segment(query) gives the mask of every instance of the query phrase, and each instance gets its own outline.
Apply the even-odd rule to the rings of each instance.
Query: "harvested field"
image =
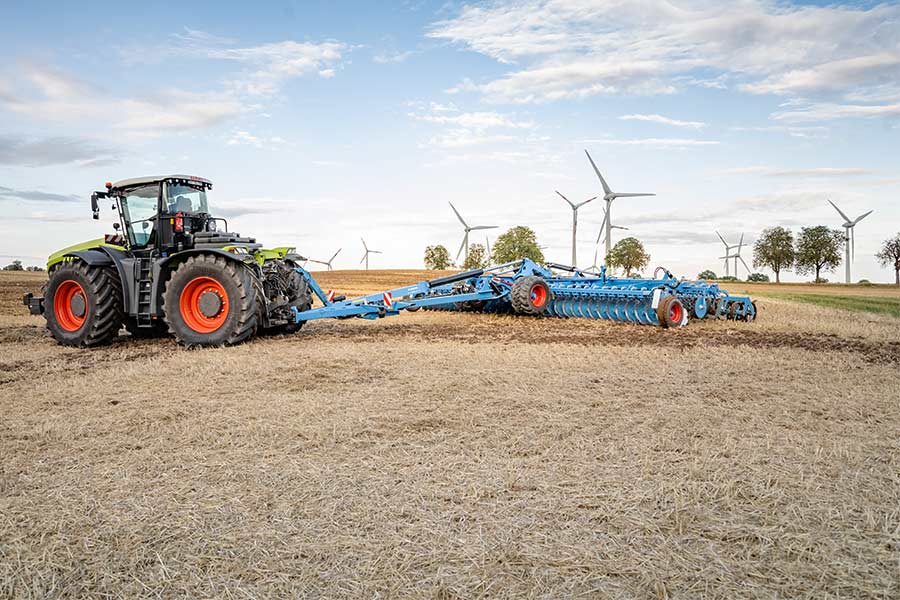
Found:
[[[375,322],[356,320],[312,322],[293,337],[264,337],[234,348],[185,350],[170,340],[132,341],[124,334],[110,347],[89,351],[59,347],[20,302],[24,290],[38,291],[43,274],[0,274],[0,597],[272,597],[493,598],[900,597],[900,319],[762,297],[756,323],[701,322],[676,331],[596,321],[536,319],[423,311]],[[423,279],[421,271],[321,273],[322,285],[352,295]]]

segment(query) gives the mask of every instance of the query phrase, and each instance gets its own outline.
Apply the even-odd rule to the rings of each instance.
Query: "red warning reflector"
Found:
[[[333,302],[335,296],[335,292],[332,290],[328,290],[326,297],[328,302]]]
[[[383,294],[383,298],[384,304],[387,309],[391,309],[393,306],[393,301],[392,294],[389,292],[384,292]]]

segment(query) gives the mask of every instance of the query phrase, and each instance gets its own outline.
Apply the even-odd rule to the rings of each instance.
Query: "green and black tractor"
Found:
[[[49,276],[41,297],[25,295],[25,303],[33,314],[44,314],[49,331],[60,344],[75,346],[94,346],[110,342],[123,327],[134,337],[148,337],[171,334],[182,344],[190,346],[215,346],[239,343],[262,331],[292,333],[303,325],[294,318],[295,312],[310,309],[312,299],[306,280],[294,268],[307,260],[288,247],[264,249],[255,239],[228,232],[227,220],[213,216],[207,199],[213,183],[196,176],[174,175],[136,178],[106,184],[106,190],[92,193],[91,202],[94,220],[99,218],[100,202],[109,200],[119,215],[114,234],[60,250],[49,257],[47,268]]]

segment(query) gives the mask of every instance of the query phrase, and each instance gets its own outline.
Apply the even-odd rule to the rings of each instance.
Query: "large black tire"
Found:
[[[667,296],[660,300],[657,309],[658,324],[664,328],[676,328],[682,326],[686,312],[684,304],[677,298],[673,296]]]
[[[109,342],[116,336],[122,325],[122,289],[120,280],[115,270],[107,267],[92,267],[81,261],[77,260],[63,263],[51,272],[45,290],[45,316],[48,328],[54,338],[62,345],[88,347],[101,345]]]
[[[312,305],[312,294],[306,281],[300,273],[292,270],[290,276],[290,282],[291,306],[296,307],[298,311],[302,312],[310,309]],[[283,325],[279,329],[280,332],[288,334],[294,333],[300,330],[306,321],[301,321],[296,323],[290,323]]]
[[[552,294],[548,284],[543,278],[536,276],[526,276],[515,280],[511,288],[510,297],[512,308],[518,314],[540,315],[544,312],[552,299]]]
[[[237,344],[246,340],[256,332],[258,321],[256,290],[252,280],[253,275],[245,265],[219,256],[203,254],[189,257],[184,263],[179,265],[167,282],[163,296],[163,312],[170,331],[179,343],[188,346],[217,346]],[[200,298],[207,302],[202,308]]]

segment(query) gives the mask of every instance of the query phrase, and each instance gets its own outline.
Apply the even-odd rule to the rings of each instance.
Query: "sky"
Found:
[[[305,256],[325,260],[340,248],[334,268],[358,268],[364,251],[360,238],[384,254],[372,255],[371,268],[420,268],[426,245],[443,243],[455,256],[464,232],[447,204],[452,201],[470,225],[497,225],[490,238],[516,224],[533,227],[549,261],[571,262],[571,210],[554,191],[577,202],[603,193],[583,150],[590,153],[614,191],[656,193],[652,198],[621,198],[612,203],[613,223],[644,242],[652,261],[688,278],[707,268],[723,274],[721,233],[732,244],[744,236],[743,257],[752,266],[752,243],[765,227],[841,226],[842,220],[827,198],[852,217],[874,209],[857,227],[853,280],[893,281],[874,257],[882,241],[900,231],[900,4],[674,1],[525,0],[478,3],[409,0],[394,2],[190,2],[173,9],[164,2],[33,2],[5,2],[0,10],[0,259],[41,265],[53,250],[112,232],[113,212],[105,205],[99,222],[90,219],[89,197],[106,182],[144,175],[187,173],[212,179],[211,212],[229,219],[230,229],[272,246],[293,245]],[[579,265],[591,265],[604,207],[597,199],[579,211]],[[825,276],[843,281],[843,268]]]

